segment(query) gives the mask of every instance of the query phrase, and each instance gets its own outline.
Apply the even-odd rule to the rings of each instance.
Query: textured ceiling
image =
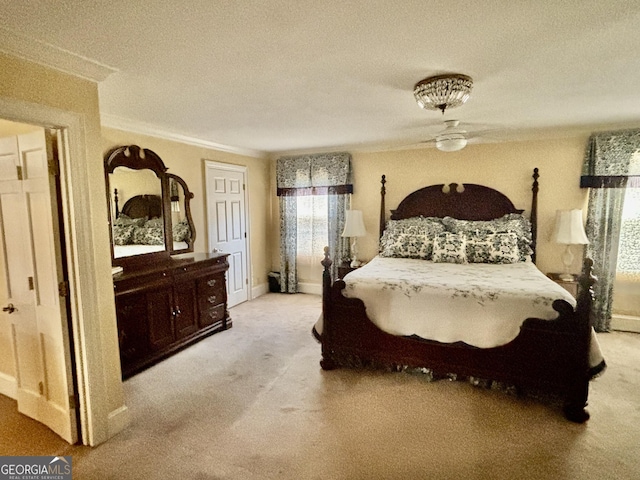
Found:
[[[476,141],[496,141],[546,137],[640,125],[640,2],[625,0],[482,1],[368,0],[349,1],[297,0],[185,0],[181,2],[158,0],[112,0],[105,2],[80,0],[32,1],[0,0],[0,28],[115,69],[99,84],[100,106],[104,124],[173,135],[238,151],[264,153],[344,149],[380,149],[408,146],[427,139],[443,128],[443,119],[457,119],[470,132],[489,130]],[[442,113],[419,109],[412,96],[413,85],[423,77],[444,72],[464,73],[475,79],[471,98],[464,106]]]

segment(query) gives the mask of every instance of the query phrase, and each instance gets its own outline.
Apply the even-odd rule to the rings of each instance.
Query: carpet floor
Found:
[[[590,393],[591,420],[582,426],[566,421],[558,409],[530,399],[444,380],[429,383],[420,375],[340,370],[325,372],[319,368],[320,346],[309,333],[321,310],[320,296],[269,294],[232,308],[233,328],[208,338],[126,381],[123,385],[133,421],[126,430],[99,447],[69,446],[41,425],[13,412],[16,402],[0,397],[0,455],[73,455],[73,479],[192,479],[196,480],[267,479],[575,479],[640,479],[640,461],[637,454],[640,438],[640,335],[617,332],[598,335],[609,367],[603,376],[592,382]]]

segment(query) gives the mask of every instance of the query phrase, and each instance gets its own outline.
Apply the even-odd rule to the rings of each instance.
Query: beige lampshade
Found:
[[[578,209],[571,210],[557,210],[555,229],[553,237],[554,241],[560,244],[565,244],[569,245],[574,244],[588,244],[589,242],[584,229],[582,218],[582,210]]]
[[[346,213],[345,227],[342,233],[342,237],[361,237],[366,235],[366,231],[363,220],[363,216],[362,211],[358,210],[347,210]]]

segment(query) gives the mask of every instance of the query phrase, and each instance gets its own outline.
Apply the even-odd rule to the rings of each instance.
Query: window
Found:
[[[297,251],[298,277],[300,282],[320,283],[323,268],[320,262],[324,257],[324,248],[328,242],[328,195],[307,195],[297,197]]]
[[[617,265],[617,276],[618,280],[640,282],[640,188],[626,188],[622,218]]]

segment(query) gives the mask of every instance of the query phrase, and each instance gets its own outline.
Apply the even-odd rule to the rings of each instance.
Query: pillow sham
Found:
[[[133,243],[133,236],[136,226],[132,224],[128,225],[114,225],[113,230],[113,241],[115,245],[125,245]]]
[[[518,238],[516,234],[512,232],[502,233],[488,233],[475,231],[465,234],[466,242],[466,250],[467,258],[470,263],[517,263],[522,261],[518,245]]]
[[[176,242],[190,241],[190,231],[188,223],[186,219],[184,219],[173,226],[173,240]]]
[[[150,245],[164,245],[164,231],[162,227],[157,226],[145,227],[136,227],[133,234],[133,243],[137,244]]]
[[[387,239],[381,252],[380,255],[384,257],[417,258],[426,260],[431,258],[433,247],[433,238],[426,235],[422,235],[405,233],[399,233]]]
[[[521,214],[517,214],[511,213],[497,219],[486,221],[481,221],[461,220],[450,217],[444,217],[442,221],[448,231],[455,233],[468,233],[477,232],[489,234],[490,233],[505,233],[512,232],[516,234],[518,242],[518,249],[520,257],[520,261],[524,261],[534,252],[531,248],[532,241],[531,224],[529,220]]]
[[[444,232],[439,234],[434,238],[432,258],[435,263],[451,263],[464,264],[468,263],[466,252],[466,239],[464,234],[458,233]]]
[[[432,250],[433,238],[437,234],[445,231],[445,227],[439,218],[425,217],[413,217],[408,219],[396,220],[389,220],[380,240],[379,251],[381,256],[394,257],[401,257],[411,255],[406,258],[417,258],[430,259]],[[406,250],[402,245],[413,245],[410,252],[402,253]]]
[[[402,233],[428,235],[433,235],[445,231],[445,227],[442,222],[442,219],[433,217],[412,217],[407,219],[395,220],[390,220],[386,223],[385,232],[396,233]]]
[[[155,217],[153,218],[148,220],[144,223],[144,227],[150,228],[153,227],[163,227],[164,225],[163,219],[159,217]]]
[[[142,227],[145,223],[147,221],[147,217],[137,218],[133,218],[128,216],[124,214],[120,214],[113,222],[113,226],[124,226],[131,225],[138,226]]]
[[[489,263],[506,264],[517,263],[521,261],[521,257],[518,245],[518,239],[515,233],[511,232],[506,233],[501,233],[493,234],[491,241],[491,246],[489,254]]]

